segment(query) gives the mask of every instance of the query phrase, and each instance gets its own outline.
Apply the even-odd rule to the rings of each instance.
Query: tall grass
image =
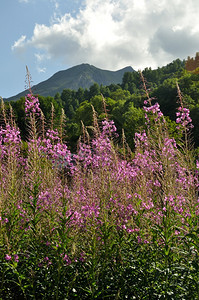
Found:
[[[188,135],[192,126],[188,108],[183,107],[182,95],[177,87],[180,106],[177,113],[176,126],[182,141],[178,144],[169,134],[166,122],[158,104],[152,104],[146,89],[146,100],[144,106],[146,121],[146,129],[135,134],[135,150],[133,154],[126,145],[123,133],[123,147],[118,148],[117,143],[119,139],[114,122],[108,120],[107,115],[102,123],[98,124],[97,115],[94,110],[92,139],[83,125],[83,138],[78,142],[76,155],[72,155],[63,140],[64,114],[62,115],[60,129],[56,130],[53,126],[53,109],[51,127],[47,128],[37,99],[31,94],[26,96],[25,108],[29,135],[26,142],[21,140],[20,133],[14,121],[12,113],[6,112],[2,101],[1,108],[0,153],[0,299],[199,299],[199,237],[198,216],[199,212],[198,189],[198,163],[195,159],[189,143]]]

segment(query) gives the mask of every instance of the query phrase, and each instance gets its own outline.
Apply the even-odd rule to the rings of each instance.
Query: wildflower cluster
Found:
[[[151,113],[155,116],[154,120],[152,116],[152,119],[156,122],[161,118],[163,117],[163,113],[161,112],[159,103],[157,101],[153,106],[151,103],[151,99],[149,100],[145,100],[144,103],[145,105],[149,105],[147,106],[143,106],[143,108],[146,113],[145,112],[146,125],[150,126],[149,125],[151,121],[150,119],[150,115]]]
[[[40,155],[46,155],[48,159],[52,160],[53,165],[61,169],[62,168],[69,166],[71,161],[71,153],[68,149],[67,145],[62,143],[57,130],[52,130],[48,129],[46,133],[46,137],[42,138],[38,138],[37,143],[37,145]]]
[[[167,295],[175,295],[176,299],[186,299],[182,293],[186,293],[188,300],[191,293],[197,294],[198,266],[198,217],[199,213],[198,190],[198,165],[188,148],[183,152],[173,137],[169,136],[166,123],[158,103],[153,104],[147,99],[144,107],[148,128],[135,134],[135,152],[127,157],[121,155],[121,150],[114,145],[118,137],[114,122],[106,119],[99,125],[95,114],[93,139],[88,136],[79,141],[76,154],[72,154],[60,136],[58,130],[52,127],[39,133],[34,116],[43,118],[38,99],[31,95],[27,95],[25,106],[26,115],[31,119],[32,136],[27,143],[27,151],[21,151],[22,143],[19,130],[8,122],[0,130],[0,274],[3,279],[3,284],[0,283],[0,298],[37,299],[44,298],[63,299],[95,299],[109,298],[150,299],[163,298]],[[192,128],[188,110],[181,106],[178,110],[176,123],[188,129]],[[185,281],[189,288],[184,288]]]
[[[0,143],[1,155],[1,159],[7,154],[9,153],[13,155],[15,154],[19,154],[21,145],[21,139],[19,130],[15,127],[12,127],[9,123],[5,125],[5,128],[0,127]]]
[[[190,117],[190,112],[188,108],[185,108],[180,106],[178,109],[178,112],[176,114],[177,117],[176,122],[178,124],[180,124],[184,127],[182,128],[186,128],[186,130],[192,129],[193,128],[192,119]]]
[[[35,114],[40,116],[41,112],[40,106],[39,103],[38,97],[34,97],[32,94],[28,94],[25,98],[25,111],[26,115],[29,115],[34,113]]]

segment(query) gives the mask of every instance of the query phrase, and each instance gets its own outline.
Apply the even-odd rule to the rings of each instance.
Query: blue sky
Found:
[[[131,65],[135,70],[147,67],[155,68],[166,64],[177,58],[186,59],[188,55],[194,56],[196,51],[199,51],[199,4],[198,0],[109,0],[0,0],[0,37],[1,41],[0,56],[1,71],[0,76],[0,95],[4,98],[12,96],[24,90],[25,85],[26,65],[28,66],[34,85],[48,78],[58,71],[83,63],[88,63],[103,69],[115,70]]]
[[[27,36],[27,38],[31,38],[36,24],[44,24],[49,27],[61,13],[59,12],[75,14],[75,13],[80,7],[80,1],[74,1],[66,0],[58,2],[49,0],[2,0],[0,2],[0,28],[1,26],[0,37],[2,41],[0,51],[0,63],[1,67],[0,78],[0,96],[4,97],[8,97],[16,94],[24,89],[25,85],[26,65],[28,66],[33,80],[33,85],[48,78],[56,72],[62,69],[68,68],[72,64],[63,63],[59,60],[48,60],[48,62],[44,62],[44,60],[39,59],[39,55],[44,52],[33,47],[29,47],[28,49],[13,48],[16,41],[19,41],[22,36]]]

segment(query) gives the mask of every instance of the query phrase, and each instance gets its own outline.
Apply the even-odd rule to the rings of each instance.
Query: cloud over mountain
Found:
[[[186,2],[183,0],[130,0],[86,0],[75,14],[64,14],[54,17],[53,21],[50,25],[40,24],[35,24],[34,30],[31,36],[27,38],[23,35],[13,44],[12,49],[19,52],[25,49],[34,48],[38,55],[38,59],[43,55],[51,59],[59,60],[66,64],[71,65],[87,62],[102,68],[118,69],[126,65],[131,65],[135,68],[142,68],[148,66],[156,67],[164,64],[178,57],[182,59],[189,55],[192,55],[199,50],[199,30],[198,21],[199,9],[198,0],[191,0]],[[58,0],[55,5],[58,9]]]

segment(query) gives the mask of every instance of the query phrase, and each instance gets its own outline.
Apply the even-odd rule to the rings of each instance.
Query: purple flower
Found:
[[[8,261],[10,261],[12,258],[10,255],[6,254],[5,259]]]
[[[67,254],[66,253],[64,257],[63,258],[63,262],[64,260],[66,264],[69,265],[71,264],[71,261]]]
[[[180,106],[178,109],[178,112],[176,114],[177,117],[176,122],[177,124],[181,124],[182,126],[188,130],[192,128],[193,128],[192,119],[190,117],[190,113],[189,109],[185,108],[184,108]]]
[[[197,159],[196,162],[196,168],[199,169],[199,161]]]
[[[34,95],[28,94],[25,98],[25,110],[26,116],[30,116],[28,115],[33,114],[39,115],[41,114],[41,110],[39,106],[39,102],[38,98],[33,96]]]
[[[14,258],[15,262],[19,262],[19,257],[16,253],[14,256]]]

